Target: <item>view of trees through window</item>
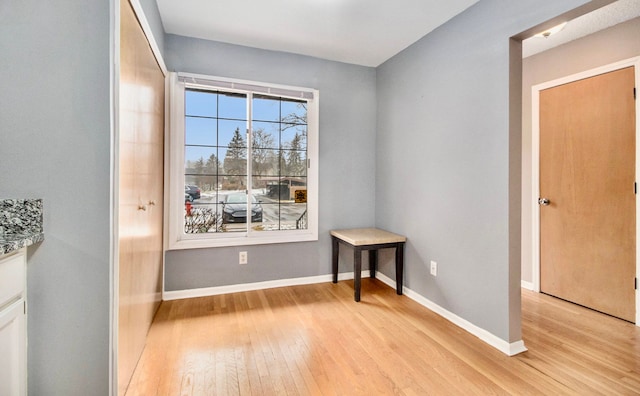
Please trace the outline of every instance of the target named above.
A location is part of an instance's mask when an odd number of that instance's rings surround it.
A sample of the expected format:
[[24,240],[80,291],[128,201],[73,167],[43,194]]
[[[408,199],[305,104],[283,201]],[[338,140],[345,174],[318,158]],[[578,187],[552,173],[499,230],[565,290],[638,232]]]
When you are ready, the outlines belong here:
[[262,95],[186,89],[185,94],[185,161],[184,165],[185,185],[185,233],[244,232],[248,230],[263,231],[306,229],[307,204],[306,200],[307,180],[307,102]]

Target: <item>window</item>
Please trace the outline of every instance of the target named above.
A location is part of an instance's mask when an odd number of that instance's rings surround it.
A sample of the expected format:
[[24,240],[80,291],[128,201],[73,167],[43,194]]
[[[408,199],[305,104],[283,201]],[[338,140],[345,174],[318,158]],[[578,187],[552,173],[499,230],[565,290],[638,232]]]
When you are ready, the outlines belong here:
[[318,155],[318,91],[314,90],[186,74],[171,73],[170,93],[169,184],[170,191],[169,226],[169,248],[177,249],[193,247],[224,246],[317,240]]

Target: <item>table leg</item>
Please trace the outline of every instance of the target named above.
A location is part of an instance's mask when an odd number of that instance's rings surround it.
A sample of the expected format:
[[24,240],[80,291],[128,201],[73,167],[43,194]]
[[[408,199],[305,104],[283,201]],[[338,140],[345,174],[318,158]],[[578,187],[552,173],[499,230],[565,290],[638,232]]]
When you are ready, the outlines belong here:
[[369,250],[369,259],[370,277],[375,279],[376,275],[377,265],[378,259],[377,250]]
[[361,249],[357,247],[354,247],[354,298],[356,302],[360,302],[361,280]]
[[332,265],[333,283],[337,283],[338,281],[338,257],[339,243],[337,238],[333,236],[332,237]]
[[404,262],[403,264],[404,256],[404,243],[398,243],[396,247],[396,276],[397,294],[402,296],[403,284],[403,270]]

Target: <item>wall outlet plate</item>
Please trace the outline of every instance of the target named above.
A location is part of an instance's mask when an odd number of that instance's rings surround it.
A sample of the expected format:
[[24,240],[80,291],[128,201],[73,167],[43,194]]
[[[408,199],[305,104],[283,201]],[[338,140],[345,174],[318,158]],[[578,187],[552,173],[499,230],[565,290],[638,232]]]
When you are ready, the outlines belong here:
[[431,275],[436,276],[437,276],[437,262],[433,261],[430,261],[430,271]]
[[240,265],[247,264],[248,262],[248,255],[246,251],[243,251],[239,252],[239,263]]

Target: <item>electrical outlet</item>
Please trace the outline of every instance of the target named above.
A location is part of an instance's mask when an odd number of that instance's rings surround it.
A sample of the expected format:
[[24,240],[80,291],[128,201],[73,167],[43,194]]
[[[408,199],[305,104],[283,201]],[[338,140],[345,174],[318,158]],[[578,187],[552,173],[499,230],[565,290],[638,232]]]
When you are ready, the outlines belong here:
[[243,251],[239,252],[239,263],[240,265],[249,263],[248,262],[248,255],[246,251]]
[[437,262],[433,261],[431,261],[430,264],[430,271],[431,275],[436,276],[437,276]]

